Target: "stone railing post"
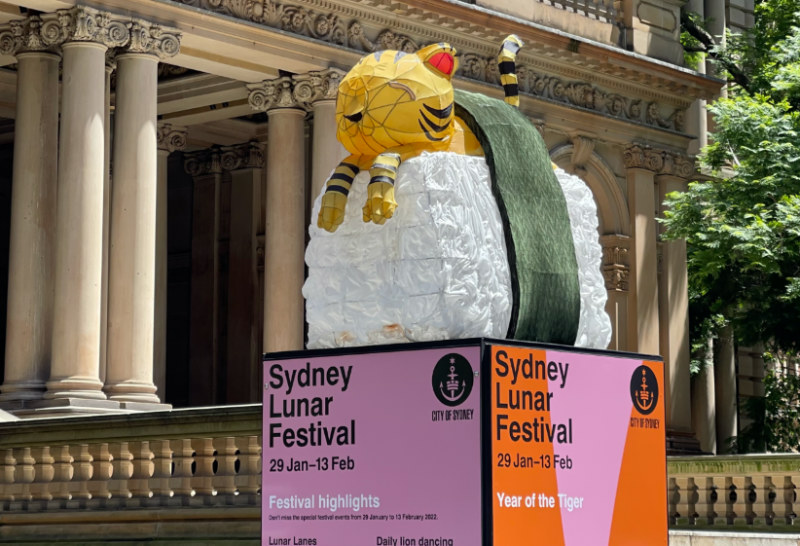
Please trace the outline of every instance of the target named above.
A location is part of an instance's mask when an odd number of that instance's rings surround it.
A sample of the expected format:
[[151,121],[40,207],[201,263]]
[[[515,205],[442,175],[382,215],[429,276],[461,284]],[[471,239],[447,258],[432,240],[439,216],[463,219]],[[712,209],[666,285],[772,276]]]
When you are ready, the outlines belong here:
[[105,500],[109,499],[111,495],[109,491],[109,481],[112,475],[112,455],[109,451],[109,446],[105,443],[91,444],[88,450],[92,460],[92,478],[88,485],[89,494],[91,499],[98,499]]
[[191,442],[195,452],[195,470],[192,485],[196,495],[190,502],[194,505],[204,505],[207,498],[215,494],[214,483],[214,473],[213,469],[214,459],[214,447],[212,438],[194,438]]
[[191,439],[178,439],[170,441],[170,447],[172,453],[174,468],[170,482],[170,487],[173,492],[173,498],[168,500],[168,505],[188,505],[191,498],[194,492],[192,485],[193,472],[192,471],[192,465],[194,461],[194,450]]
[[93,477],[93,458],[90,453],[88,444],[72,444],[67,447],[69,455],[72,460],[72,477],[68,487],[69,496],[66,507],[71,508],[85,508],[85,501],[91,498],[91,496],[89,484]]

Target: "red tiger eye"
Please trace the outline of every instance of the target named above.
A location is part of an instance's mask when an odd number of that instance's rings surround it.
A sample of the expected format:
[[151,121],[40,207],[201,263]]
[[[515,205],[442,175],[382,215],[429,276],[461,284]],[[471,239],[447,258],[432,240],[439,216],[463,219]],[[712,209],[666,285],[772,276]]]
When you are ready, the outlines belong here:
[[434,55],[430,58],[428,62],[434,67],[441,72],[446,75],[450,75],[453,69],[454,65],[454,61],[453,56],[449,54],[444,52],[439,52]]

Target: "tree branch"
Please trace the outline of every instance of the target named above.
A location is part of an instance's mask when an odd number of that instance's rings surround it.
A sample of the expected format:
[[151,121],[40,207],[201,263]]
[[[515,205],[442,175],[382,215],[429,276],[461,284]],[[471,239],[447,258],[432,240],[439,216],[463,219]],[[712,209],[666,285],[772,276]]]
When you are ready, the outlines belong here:
[[[697,51],[704,52],[723,68],[734,82],[741,86],[748,94],[753,95],[750,86],[750,79],[730,58],[719,54],[718,46],[714,38],[708,31],[701,27],[690,17],[689,12],[685,10],[681,10],[681,28],[702,44],[702,48],[697,48]],[[691,52],[695,52],[694,47]]]

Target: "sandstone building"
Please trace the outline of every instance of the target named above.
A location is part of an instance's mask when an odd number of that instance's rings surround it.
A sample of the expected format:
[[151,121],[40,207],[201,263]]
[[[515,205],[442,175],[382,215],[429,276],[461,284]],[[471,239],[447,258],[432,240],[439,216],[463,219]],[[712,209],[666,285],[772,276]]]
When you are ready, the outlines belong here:
[[[527,43],[518,60],[522,111],[539,127],[555,164],[586,179],[599,209],[604,274],[614,333],[610,349],[663,355],[666,363],[668,439],[674,451],[695,446],[690,400],[686,254],[683,242],[661,242],[657,221],[665,193],[683,188],[694,172],[694,157],[704,130],[701,102],[715,97],[722,82],[684,67],[679,39],[679,2],[671,0],[479,0],[475,3],[449,0],[1,0],[0,5],[0,291],[0,344],[6,348],[0,364],[0,408],[22,419],[71,415],[70,421],[27,422],[14,443],[0,446],[0,511],[21,515],[0,532],[49,536],[33,512],[68,508],[99,497],[62,472],[110,475],[108,487],[145,498],[133,508],[162,507],[176,533],[193,536],[208,527],[181,526],[192,503],[176,502],[189,488],[205,523],[220,518],[225,506],[252,524],[258,480],[257,410],[245,405],[260,402],[260,354],[303,347],[303,255],[310,205],[343,152],[335,138],[334,107],[338,79],[365,53],[385,49],[412,51],[431,42],[449,41],[461,55],[454,86],[502,97],[494,56],[503,38],[513,31]],[[747,7],[707,0],[701,8],[747,25]],[[60,422],[89,435],[72,444]],[[216,418],[229,424],[227,436],[207,424]],[[129,427],[108,440],[103,427]],[[154,476],[164,478],[159,490],[142,484]],[[120,537],[146,532],[120,525]],[[172,410],[201,406],[225,406],[217,410]],[[52,476],[40,484],[42,464]],[[128,468],[133,485],[119,477]],[[75,537],[92,530],[76,526]]]

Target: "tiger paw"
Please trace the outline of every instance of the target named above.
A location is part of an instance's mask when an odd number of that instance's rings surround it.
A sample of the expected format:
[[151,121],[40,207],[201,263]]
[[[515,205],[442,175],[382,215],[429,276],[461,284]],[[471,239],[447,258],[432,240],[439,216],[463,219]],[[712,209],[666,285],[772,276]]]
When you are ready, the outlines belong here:
[[397,206],[394,194],[394,186],[387,182],[371,182],[368,187],[368,194],[366,203],[363,209],[363,222],[373,222],[380,225],[384,224],[386,220],[392,217]]
[[347,196],[341,193],[332,191],[326,191],[322,196],[320,209],[317,222],[318,227],[332,233],[343,223]]

